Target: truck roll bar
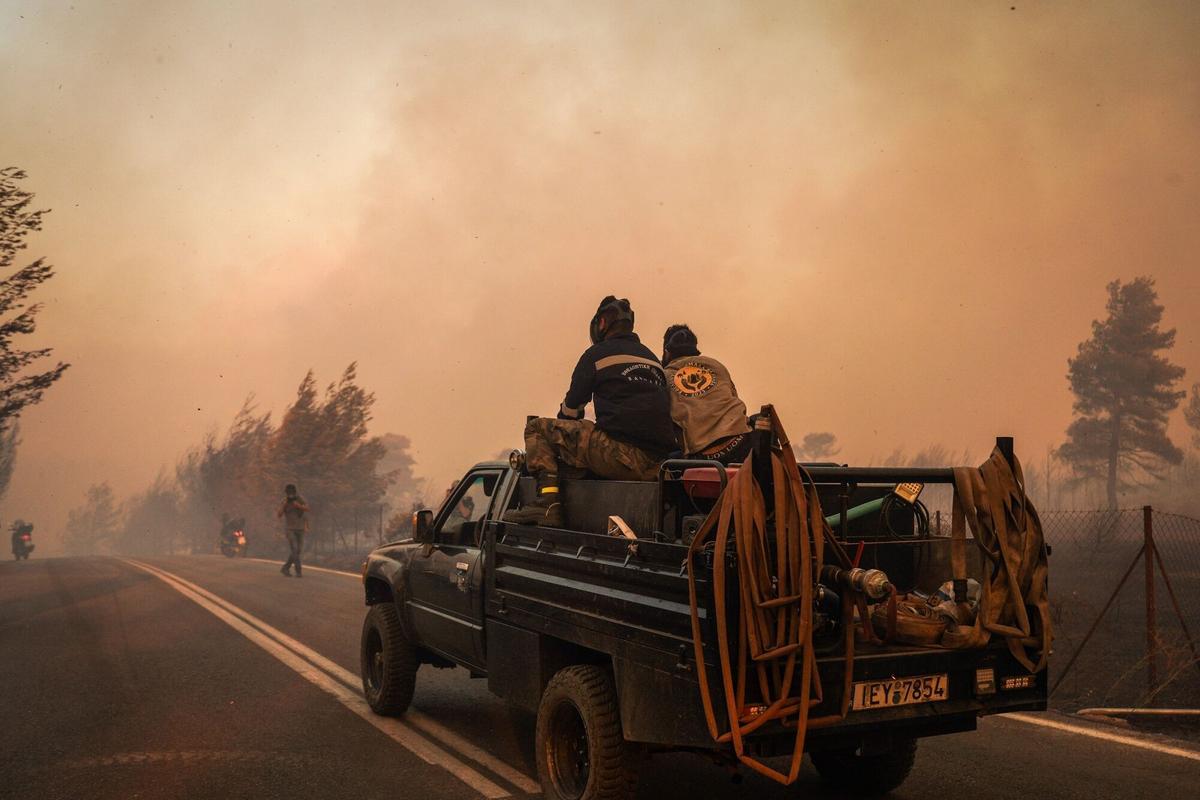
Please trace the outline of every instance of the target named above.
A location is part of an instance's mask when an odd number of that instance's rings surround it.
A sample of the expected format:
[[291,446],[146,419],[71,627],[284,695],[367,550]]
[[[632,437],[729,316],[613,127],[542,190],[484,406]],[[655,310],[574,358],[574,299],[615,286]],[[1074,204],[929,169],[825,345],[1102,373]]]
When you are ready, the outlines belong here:
[[882,484],[894,484],[908,482],[931,484],[939,483],[950,484],[954,483],[953,468],[915,467],[844,467],[810,466],[805,468],[815,482],[829,484],[840,483],[863,484],[877,483]]

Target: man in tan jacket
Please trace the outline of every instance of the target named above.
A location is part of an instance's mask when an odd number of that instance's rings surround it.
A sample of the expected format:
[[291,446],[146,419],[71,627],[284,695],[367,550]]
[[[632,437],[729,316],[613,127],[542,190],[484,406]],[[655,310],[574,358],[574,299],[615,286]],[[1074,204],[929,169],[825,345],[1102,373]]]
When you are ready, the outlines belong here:
[[683,449],[687,457],[715,460],[724,464],[741,463],[752,447],[751,428],[744,402],[739,398],[727,368],[716,359],[699,354],[697,337],[687,325],[673,325],[665,331],[662,359],[671,396],[671,417],[682,432]]

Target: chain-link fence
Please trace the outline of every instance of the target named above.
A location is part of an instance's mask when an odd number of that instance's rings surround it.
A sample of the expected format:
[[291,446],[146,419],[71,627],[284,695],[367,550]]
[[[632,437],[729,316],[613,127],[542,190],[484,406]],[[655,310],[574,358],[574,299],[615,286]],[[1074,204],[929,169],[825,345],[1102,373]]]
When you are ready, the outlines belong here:
[[1050,571],[1051,609],[1055,638],[1051,667],[1052,705],[1072,710],[1084,707],[1200,707],[1200,661],[1195,644],[1200,622],[1200,520],[1145,509],[1106,511],[1054,511],[1041,513],[1046,542],[1051,546]]

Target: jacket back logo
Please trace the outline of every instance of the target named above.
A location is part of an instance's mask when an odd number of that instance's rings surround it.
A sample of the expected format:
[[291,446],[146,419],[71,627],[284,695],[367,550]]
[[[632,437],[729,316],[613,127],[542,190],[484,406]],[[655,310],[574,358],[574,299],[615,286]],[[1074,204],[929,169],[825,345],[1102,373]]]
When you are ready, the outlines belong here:
[[687,397],[697,397],[702,396],[711,390],[716,385],[716,377],[712,371],[703,365],[693,362],[683,366],[676,371],[673,377],[673,388],[681,395]]

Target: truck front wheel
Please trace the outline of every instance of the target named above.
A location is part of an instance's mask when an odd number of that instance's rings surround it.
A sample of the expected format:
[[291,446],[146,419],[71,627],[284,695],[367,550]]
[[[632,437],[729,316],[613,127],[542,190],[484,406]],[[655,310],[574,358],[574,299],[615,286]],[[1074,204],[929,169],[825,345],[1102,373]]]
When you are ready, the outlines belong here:
[[876,796],[888,793],[901,785],[907,777],[914,765],[917,746],[916,738],[894,738],[890,748],[881,752],[862,753],[857,749],[834,750],[813,752],[810,756],[814,766],[824,781],[834,787],[856,796]]
[[577,665],[561,669],[549,682],[539,705],[536,728],[537,767],[541,784],[547,800],[627,800],[633,796],[636,780],[632,750],[624,740],[615,690],[610,674],[599,666]]
[[414,695],[416,674],[419,664],[416,650],[403,631],[397,610],[391,602],[384,602],[371,606],[365,619],[361,638],[360,661],[364,694],[372,710],[378,714],[392,716],[402,714],[409,706]]

